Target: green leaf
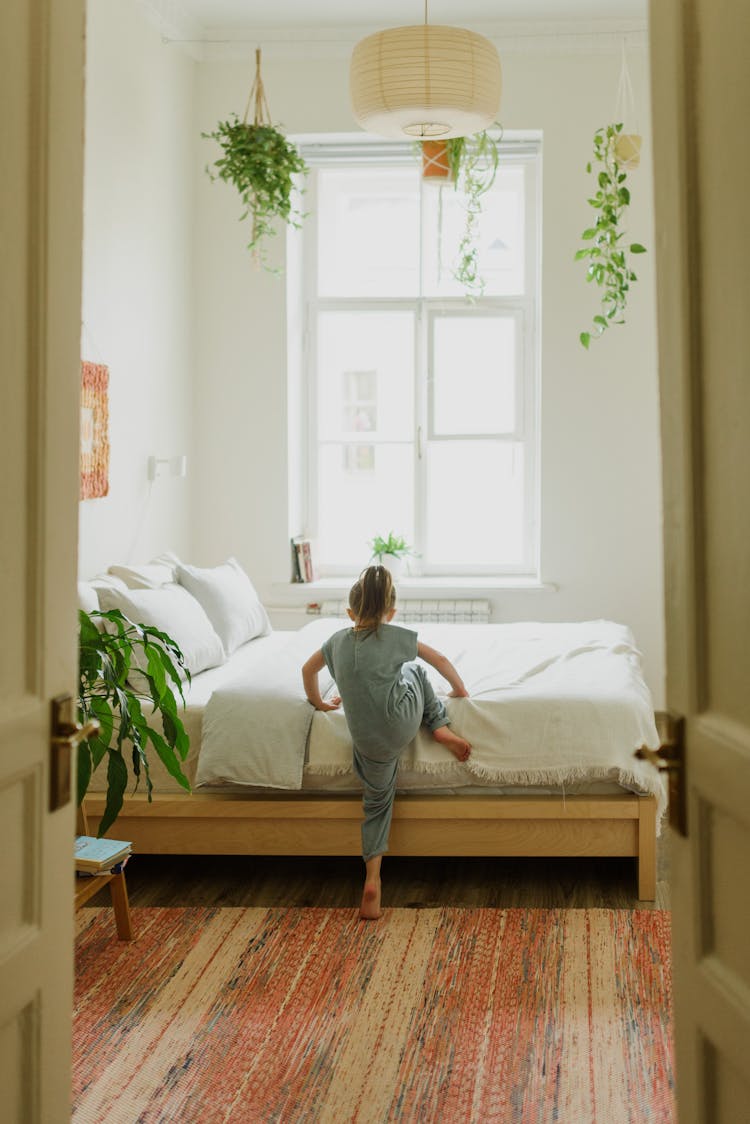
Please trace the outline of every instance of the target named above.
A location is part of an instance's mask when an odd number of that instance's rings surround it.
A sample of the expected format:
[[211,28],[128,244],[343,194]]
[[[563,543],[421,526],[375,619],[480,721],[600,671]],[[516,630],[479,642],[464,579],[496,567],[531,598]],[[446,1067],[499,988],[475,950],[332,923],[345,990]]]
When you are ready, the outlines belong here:
[[180,764],[175,755],[174,751],[170,748],[162,737],[150,727],[147,731],[147,735],[156,750],[162,762],[165,766],[172,777],[178,781],[187,791],[190,791],[190,783],[183,773]]
[[91,764],[91,757],[88,745],[86,741],[78,743],[77,752],[77,805],[80,806],[86,794],[90,780],[92,771]]
[[579,249],[575,254],[575,260],[577,261],[589,256],[592,250],[585,248],[583,249]]
[[647,251],[645,247],[639,243],[632,243],[629,248],[631,253],[637,254],[646,253]]
[[586,240],[590,240],[597,236],[597,230],[594,228],[587,228],[581,235],[582,239]]
[[127,784],[127,768],[121,754],[115,750],[109,750],[108,779],[108,786],[105,810],[99,825],[97,834],[102,837],[116,819],[122,807],[124,794]]
[[93,696],[90,700],[90,714],[98,720],[100,724],[100,730],[95,740],[102,742],[105,747],[109,746],[112,737],[114,718],[112,708],[107,699],[97,696]]
[[580,341],[584,348],[589,349],[590,341],[590,333],[586,332],[581,332],[579,337]]

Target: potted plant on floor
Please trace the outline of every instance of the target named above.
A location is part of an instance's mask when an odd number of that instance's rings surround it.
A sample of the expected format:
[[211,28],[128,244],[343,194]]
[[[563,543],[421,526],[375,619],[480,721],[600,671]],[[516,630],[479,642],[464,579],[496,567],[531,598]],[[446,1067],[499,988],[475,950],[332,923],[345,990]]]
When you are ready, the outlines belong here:
[[[203,138],[216,140],[222,146],[222,156],[206,171],[212,180],[221,179],[237,187],[244,207],[240,221],[249,217],[251,221],[251,237],[248,246],[258,263],[271,272],[278,272],[267,267],[265,251],[266,239],[276,234],[277,219],[296,228],[303,216],[294,202],[295,177],[306,174],[308,169],[300,153],[272,123],[261,76],[261,51],[256,49],[256,74],[242,121],[234,113],[227,121],[220,121],[213,132],[202,133]],[[255,104],[253,122],[247,120],[251,102]]]
[[381,565],[389,571],[394,580],[402,577],[406,569],[407,558],[415,554],[404,538],[396,535],[391,530],[386,538],[376,535],[370,543],[371,553],[371,559]]
[[[622,123],[601,127],[594,135],[594,155],[598,168],[596,175],[597,190],[587,201],[597,214],[594,224],[583,231],[582,239],[589,244],[575,252],[575,260],[588,260],[586,282],[593,282],[601,288],[601,312],[593,317],[594,329],[580,333],[580,343],[588,349],[592,339],[599,338],[611,324],[623,324],[630,284],[638,279],[630,266],[623,240],[625,236],[624,220],[630,201],[630,191],[626,185],[627,175],[622,155]],[[628,247],[630,254],[641,254],[647,251],[641,243],[633,242]],[[592,173],[592,163],[588,162],[587,172]]]
[[[129,776],[128,757],[137,788],[143,774],[149,802],[152,796],[148,751],[150,745],[170,773],[188,792],[191,786],[181,767],[187,756],[189,740],[177,711],[178,695],[184,706],[183,679],[190,680],[180,649],[168,635],[152,627],[132,623],[118,609],[106,612],[80,612],[78,720],[83,725],[94,719],[99,723],[99,732],[79,743],[77,754],[77,796],[79,806],[85,797],[94,770],[107,758],[107,794],[105,810],[97,831],[101,837],[113,823],[121,810]],[[160,730],[153,724],[157,713],[160,717]],[[151,713],[144,713],[143,702],[151,708]]]

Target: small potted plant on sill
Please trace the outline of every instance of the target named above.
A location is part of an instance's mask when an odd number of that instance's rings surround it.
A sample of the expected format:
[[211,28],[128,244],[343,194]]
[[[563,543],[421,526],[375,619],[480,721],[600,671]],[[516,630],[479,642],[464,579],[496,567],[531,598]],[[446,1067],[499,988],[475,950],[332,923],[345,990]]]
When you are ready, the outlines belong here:
[[406,572],[407,558],[415,553],[402,536],[397,536],[391,531],[386,538],[376,535],[370,543],[371,553],[371,559],[381,565],[389,571],[394,580],[398,580]]
[[[212,180],[220,179],[235,185],[245,208],[239,219],[251,218],[251,237],[248,247],[257,262],[270,272],[278,272],[267,265],[265,251],[266,239],[276,234],[277,219],[298,229],[303,216],[294,203],[295,177],[307,174],[308,168],[299,152],[272,123],[261,76],[261,51],[256,49],[256,74],[242,121],[234,114],[226,121],[220,121],[213,132],[201,134],[204,139],[213,139],[221,145],[224,154],[206,171]],[[247,121],[251,101],[255,101],[253,123]]]
[[[133,623],[117,610],[104,612],[80,612],[78,719],[82,725],[95,719],[99,724],[98,732],[77,745],[77,796],[79,806],[85,798],[93,771],[107,758],[107,790],[105,811],[96,832],[101,837],[115,821],[121,810],[129,776],[128,756],[137,788],[143,774],[149,801],[153,798],[147,750],[150,745],[171,775],[189,792],[190,784],[181,767],[187,756],[189,740],[177,710],[177,696],[184,702],[183,676],[189,681],[181,650],[168,635],[152,627]],[[145,715],[142,705],[145,701],[152,706],[152,713]],[[161,731],[153,724],[157,712],[160,716]],[[139,685],[139,690],[132,685],[131,675]]]

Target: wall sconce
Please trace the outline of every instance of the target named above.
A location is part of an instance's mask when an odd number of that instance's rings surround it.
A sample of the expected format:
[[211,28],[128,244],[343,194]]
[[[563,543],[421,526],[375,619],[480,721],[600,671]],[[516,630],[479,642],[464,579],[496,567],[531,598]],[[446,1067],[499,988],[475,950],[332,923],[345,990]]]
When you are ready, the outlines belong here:
[[159,458],[155,456],[149,456],[147,462],[147,477],[150,482],[154,481],[158,477],[166,476],[181,477],[185,477],[187,473],[187,459],[186,455],[180,455],[169,458]]

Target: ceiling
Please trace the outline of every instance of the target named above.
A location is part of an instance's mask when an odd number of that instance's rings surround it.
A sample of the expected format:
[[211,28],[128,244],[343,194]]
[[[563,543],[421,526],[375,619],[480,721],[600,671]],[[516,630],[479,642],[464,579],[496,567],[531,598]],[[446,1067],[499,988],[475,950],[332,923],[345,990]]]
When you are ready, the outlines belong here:
[[[425,0],[287,0],[171,0],[169,6],[174,16],[187,18],[205,32],[224,28],[241,29],[290,29],[308,27],[337,29],[383,27],[422,23],[425,15]],[[643,21],[647,20],[648,0],[428,0],[429,23],[468,26],[479,24],[499,24],[506,21]]]

